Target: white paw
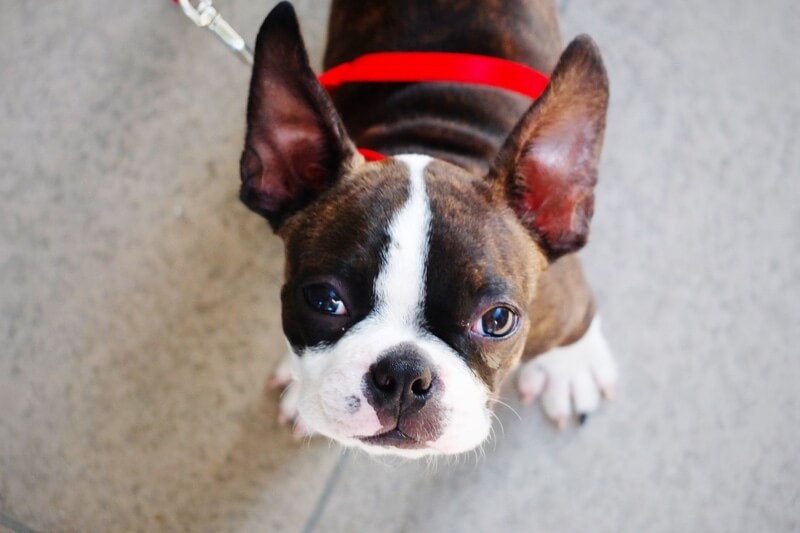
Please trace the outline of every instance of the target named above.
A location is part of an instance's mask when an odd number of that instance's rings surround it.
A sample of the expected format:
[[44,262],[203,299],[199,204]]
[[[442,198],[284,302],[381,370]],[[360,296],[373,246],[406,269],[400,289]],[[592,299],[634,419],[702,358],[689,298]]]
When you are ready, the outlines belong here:
[[312,436],[313,432],[303,423],[298,411],[298,407],[300,396],[300,384],[295,378],[293,361],[296,356],[288,352],[274,372],[268,383],[268,389],[282,389],[279,405],[278,423],[284,425],[293,424],[292,434],[296,439]]
[[541,396],[543,408],[547,416],[553,420],[559,428],[564,427],[574,411],[582,421],[599,407],[601,395],[609,399],[612,398],[617,381],[617,368],[610,350],[600,328],[599,318],[595,317],[589,329],[584,336],[572,345],[556,348],[522,365],[519,371],[517,384],[523,403],[530,403]]
[[292,358],[295,356],[289,351],[282,359],[281,361],[274,371],[268,383],[268,387],[276,389],[287,387],[291,382],[295,380],[293,373],[293,369],[294,367]]

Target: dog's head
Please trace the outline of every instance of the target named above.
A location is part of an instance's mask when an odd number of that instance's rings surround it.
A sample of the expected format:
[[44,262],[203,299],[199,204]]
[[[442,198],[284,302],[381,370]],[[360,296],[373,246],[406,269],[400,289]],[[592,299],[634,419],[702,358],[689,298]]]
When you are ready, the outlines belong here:
[[294,354],[300,390],[299,412],[304,425],[333,439],[377,453],[392,453],[412,457],[435,453],[459,453],[479,445],[489,433],[494,396],[500,381],[519,360],[530,325],[527,311],[534,304],[537,281],[549,262],[582,246],[587,236],[607,101],[607,80],[598,52],[588,38],[578,38],[564,52],[545,94],[528,110],[501,149],[488,176],[476,176],[456,166],[421,155],[401,155],[369,164],[354,148],[331,101],[310,69],[294,12],[286,3],[271,12],[258,34],[248,107],[246,143],[241,163],[241,199],[252,210],[264,216],[285,243],[286,258],[282,316],[284,332]]

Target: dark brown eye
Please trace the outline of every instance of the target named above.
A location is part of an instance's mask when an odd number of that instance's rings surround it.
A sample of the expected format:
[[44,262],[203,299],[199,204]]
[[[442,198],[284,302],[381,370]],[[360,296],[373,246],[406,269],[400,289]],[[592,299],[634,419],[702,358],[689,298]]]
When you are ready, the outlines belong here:
[[512,309],[503,305],[490,308],[473,326],[473,331],[485,337],[496,338],[500,338],[508,336],[515,331],[518,321],[518,316]]
[[348,315],[348,311],[344,303],[336,290],[326,284],[316,284],[306,287],[303,291],[304,297],[308,305],[313,309],[318,312],[330,315],[343,316]]

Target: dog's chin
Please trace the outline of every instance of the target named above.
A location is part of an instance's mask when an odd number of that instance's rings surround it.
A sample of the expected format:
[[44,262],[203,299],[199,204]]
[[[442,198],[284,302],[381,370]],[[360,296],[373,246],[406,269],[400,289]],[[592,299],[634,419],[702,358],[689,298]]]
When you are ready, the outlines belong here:
[[481,445],[485,438],[473,443],[462,442],[455,445],[438,441],[430,442],[423,442],[403,433],[400,429],[396,428],[375,435],[355,437],[338,437],[327,435],[332,439],[347,447],[355,448],[375,456],[392,456],[413,459],[429,456],[455,455],[471,451]]
[[[484,406],[478,413],[448,410],[449,420],[434,432],[430,431],[432,419],[415,420],[402,418],[393,426],[375,427],[378,422],[377,416],[372,424],[367,416],[357,422],[348,417],[332,420],[323,409],[315,409],[301,410],[301,417],[309,429],[347,447],[355,448],[375,456],[392,456],[409,459],[433,456],[456,455],[472,451],[482,445],[490,435],[491,419],[489,408]],[[456,422],[452,421],[454,413]]]
[[397,430],[391,430],[393,431],[370,437],[364,437],[350,438],[339,440],[343,445],[361,450],[373,456],[390,456],[413,459],[429,456],[445,454],[430,443],[421,443],[410,438],[394,434]]
[[357,437],[360,441],[366,444],[382,447],[391,447],[403,449],[415,449],[424,448],[424,444],[414,437],[406,434],[399,427],[375,435],[363,437]]

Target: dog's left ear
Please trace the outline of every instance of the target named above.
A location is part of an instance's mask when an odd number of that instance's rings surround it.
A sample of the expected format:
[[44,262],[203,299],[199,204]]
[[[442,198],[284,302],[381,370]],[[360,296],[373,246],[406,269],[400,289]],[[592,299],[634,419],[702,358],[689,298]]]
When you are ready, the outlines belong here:
[[273,9],[264,21],[257,38],[247,111],[247,135],[240,165],[242,179],[240,198],[249,208],[265,217],[276,232],[286,218],[302,208],[333,184],[356,153],[330,98],[318,81],[310,66],[293,7],[287,2],[282,2]]
[[594,191],[608,105],[608,81],[600,54],[592,39],[584,35],[572,41],[560,58],[545,92],[524,115],[500,150],[488,177],[543,248],[551,261],[563,255],[577,250],[585,244],[593,211]]

